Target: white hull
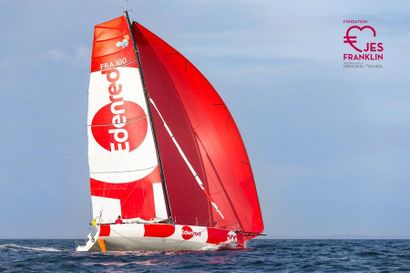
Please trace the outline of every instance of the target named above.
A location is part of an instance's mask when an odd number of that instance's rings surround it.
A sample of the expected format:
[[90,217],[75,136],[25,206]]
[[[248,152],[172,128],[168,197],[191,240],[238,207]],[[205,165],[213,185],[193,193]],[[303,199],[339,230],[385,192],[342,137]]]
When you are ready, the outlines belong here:
[[[189,242],[182,240],[171,239],[161,238],[144,238],[132,237],[130,238],[110,238],[103,240],[105,241],[106,251],[169,251],[192,250],[214,250],[219,248],[219,246],[210,244],[194,242]],[[90,245],[89,249],[80,246],[75,250],[80,251],[102,251],[97,241]]]
[[154,224],[149,225],[132,223],[134,224],[106,225],[102,228],[99,226],[95,235],[89,235],[87,243],[83,246],[78,246],[76,251],[169,251],[192,250],[215,250],[222,247],[235,248],[243,248],[244,244],[239,242],[236,233],[227,230],[215,229],[199,226],[188,226],[176,225]]

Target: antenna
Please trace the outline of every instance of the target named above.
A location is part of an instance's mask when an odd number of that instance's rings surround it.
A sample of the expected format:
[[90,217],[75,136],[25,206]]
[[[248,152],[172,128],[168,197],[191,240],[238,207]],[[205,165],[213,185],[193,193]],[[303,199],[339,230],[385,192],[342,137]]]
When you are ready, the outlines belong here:
[[124,0],[123,5],[123,10],[124,12],[128,11],[127,8],[127,4],[128,0]]
[[126,13],[129,11],[132,11],[132,8],[129,9],[127,8],[128,0],[123,0],[123,12]]

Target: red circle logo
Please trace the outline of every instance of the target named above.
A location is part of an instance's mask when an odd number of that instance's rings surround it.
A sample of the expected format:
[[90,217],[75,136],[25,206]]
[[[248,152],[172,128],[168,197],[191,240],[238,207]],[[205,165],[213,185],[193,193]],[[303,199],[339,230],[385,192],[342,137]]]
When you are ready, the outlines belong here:
[[92,121],[92,133],[94,138],[100,146],[107,150],[112,152],[117,151],[125,151],[129,152],[134,150],[141,145],[147,133],[148,124],[147,121],[147,117],[143,109],[138,104],[128,101],[123,101],[123,103],[110,103],[101,108],[95,115]]
[[191,227],[187,226],[183,226],[182,229],[182,237],[184,240],[188,240],[192,238],[194,234],[193,235],[193,231]]

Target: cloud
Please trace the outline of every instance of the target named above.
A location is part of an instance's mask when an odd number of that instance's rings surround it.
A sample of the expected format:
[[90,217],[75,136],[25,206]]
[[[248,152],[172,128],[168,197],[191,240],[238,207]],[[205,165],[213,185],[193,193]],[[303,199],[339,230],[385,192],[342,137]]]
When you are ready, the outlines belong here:
[[88,64],[90,59],[90,52],[89,48],[86,47],[81,45],[82,46],[77,46],[72,53],[67,53],[59,49],[52,49],[47,51],[43,56],[46,58],[56,62],[61,62],[66,63],[72,66],[83,66]]

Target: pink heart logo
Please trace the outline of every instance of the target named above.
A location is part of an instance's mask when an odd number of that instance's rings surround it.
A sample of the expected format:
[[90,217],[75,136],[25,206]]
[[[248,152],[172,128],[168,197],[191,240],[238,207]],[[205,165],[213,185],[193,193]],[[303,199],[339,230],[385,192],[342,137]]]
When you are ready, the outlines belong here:
[[360,52],[364,51],[355,45],[357,42],[357,36],[350,36],[349,34],[352,29],[357,29],[360,31],[364,31],[362,30],[369,29],[371,32],[372,30],[373,37],[376,37],[376,33],[375,29],[371,26],[367,25],[362,27],[354,25],[354,26],[349,27],[346,31],[346,33],[344,37],[344,43],[347,43],[351,45],[356,51]]

